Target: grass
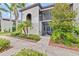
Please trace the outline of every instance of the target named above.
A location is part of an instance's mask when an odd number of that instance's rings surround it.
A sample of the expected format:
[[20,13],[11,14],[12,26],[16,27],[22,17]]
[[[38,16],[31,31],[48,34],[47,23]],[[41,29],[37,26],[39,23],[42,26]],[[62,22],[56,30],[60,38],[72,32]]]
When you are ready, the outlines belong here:
[[6,35],[10,34],[10,32],[0,32],[0,35]]
[[41,53],[33,50],[31,49],[25,49],[25,48],[20,51],[21,52],[16,53],[16,56],[46,56],[46,54]]

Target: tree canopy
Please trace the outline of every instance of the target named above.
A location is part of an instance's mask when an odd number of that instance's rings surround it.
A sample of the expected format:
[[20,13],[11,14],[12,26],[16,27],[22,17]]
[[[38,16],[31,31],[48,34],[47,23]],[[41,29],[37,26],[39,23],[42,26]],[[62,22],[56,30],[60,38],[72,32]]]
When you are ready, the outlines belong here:
[[57,3],[51,11],[52,15],[52,21],[49,23],[52,29],[53,29],[51,37],[51,41],[52,40],[54,41],[52,42],[63,43],[67,45],[72,45],[70,44],[79,42],[79,39],[78,41],[75,35],[74,36],[75,30],[74,32],[75,26],[75,19],[73,19],[77,16],[76,15],[75,11],[72,10],[72,7],[70,7],[70,4],[64,3],[65,4],[61,3],[58,3],[58,5]]

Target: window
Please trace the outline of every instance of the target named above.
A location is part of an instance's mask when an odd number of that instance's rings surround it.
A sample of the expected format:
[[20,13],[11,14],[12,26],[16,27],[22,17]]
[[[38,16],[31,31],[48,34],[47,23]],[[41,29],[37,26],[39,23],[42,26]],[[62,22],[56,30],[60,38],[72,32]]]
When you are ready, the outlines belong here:
[[16,24],[17,23],[13,22],[12,32],[16,31]]
[[51,18],[50,12],[48,10],[47,12],[43,12],[43,20],[50,20]]

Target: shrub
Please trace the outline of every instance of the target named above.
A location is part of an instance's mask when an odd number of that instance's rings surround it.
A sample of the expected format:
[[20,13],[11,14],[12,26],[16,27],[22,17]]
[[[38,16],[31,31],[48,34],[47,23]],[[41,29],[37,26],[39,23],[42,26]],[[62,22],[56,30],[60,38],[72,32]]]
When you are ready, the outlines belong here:
[[29,34],[27,37],[27,39],[36,40],[34,41],[39,41],[40,40],[40,36],[32,34]]
[[31,40],[38,41],[40,40],[40,36],[32,34],[26,35],[19,32],[13,32],[12,31],[11,36],[16,36],[22,38]]
[[64,43],[66,45],[77,44],[76,38],[77,39],[75,35],[74,37],[73,31],[74,33],[75,24],[74,26],[75,22],[73,18],[75,18],[76,14],[72,9],[71,11],[69,4],[56,4],[54,8],[53,8],[51,12],[52,12],[52,17],[53,15],[52,20],[50,23],[50,27],[51,26],[53,30],[52,35],[52,40],[58,43]]
[[22,38],[26,38],[28,36],[26,35],[25,35],[21,33],[22,34],[17,35]]
[[66,39],[64,39],[63,42],[64,45],[68,46],[72,46],[72,42]]
[[10,45],[10,41],[5,39],[0,38],[0,49],[9,47]]
[[13,36],[17,36],[21,34],[20,32],[12,32],[11,35]]
[[63,36],[64,33],[58,30],[56,31],[54,31],[51,36],[51,39],[53,42],[60,43],[62,42]]
[[55,33],[54,31],[51,37],[51,40],[56,43],[62,43],[68,46],[71,46],[73,44],[79,44],[79,39],[76,38],[73,33],[68,32],[64,32],[66,33],[56,31]]
[[75,40],[76,44],[79,44],[79,38],[78,38]]
[[55,43],[56,41],[56,40],[60,38],[60,33],[58,32],[53,32],[52,36],[51,34],[51,38]]
[[77,35],[79,35],[79,27],[76,27],[74,30]]
[[23,49],[15,55],[18,56],[45,56],[46,54],[41,53],[33,50],[31,49],[24,49],[26,48]]
[[65,40],[71,41],[72,43],[76,43],[76,39],[77,39],[74,35],[73,33],[65,33],[64,36]]

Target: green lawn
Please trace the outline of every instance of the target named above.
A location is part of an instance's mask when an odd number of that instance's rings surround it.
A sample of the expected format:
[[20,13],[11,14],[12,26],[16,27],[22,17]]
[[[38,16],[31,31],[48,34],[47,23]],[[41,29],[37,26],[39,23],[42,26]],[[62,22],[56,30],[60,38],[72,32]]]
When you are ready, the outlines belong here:
[[11,33],[9,32],[0,32],[0,35],[9,35]]

